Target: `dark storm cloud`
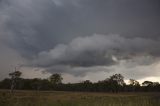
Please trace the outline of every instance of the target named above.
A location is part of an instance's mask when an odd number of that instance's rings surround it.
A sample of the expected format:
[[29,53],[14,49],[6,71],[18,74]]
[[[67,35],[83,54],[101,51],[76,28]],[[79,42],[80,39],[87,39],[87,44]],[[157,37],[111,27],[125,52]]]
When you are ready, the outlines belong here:
[[[0,39],[3,43],[16,51],[24,58],[32,62],[28,65],[41,67],[50,70],[61,70],[61,72],[69,72],[71,69],[70,73],[83,73],[87,70],[90,71],[89,67],[93,69],[97,70],[97,66],[105,66],[116,65],[120,59],[130,59],[138,56],[145,55],[149,55],[155,57],[159,57],[160,51],[159,45],[160,39],[159,34],[160,36],[160,20],[160,1],[158,0],[98,0],[29,0],[0,0]],[[152,61],[146,63],[154,63]],[[74,72],[73,70],[80,70]],[[141,63],[146,64],[144,61]]]
[[68,29],[65,29],[69,26],[71,26],[72,20],[70,13],[68,14],[69,10],[72,14],[70,7],[67,11],[64,7],[58,6],[51,1],[53,0],[45,0],[47,1],[41,0],[34,0],[36,1],[30,0],[4,0],[6,1],[2,1],[5,6],[1,9],[2,18],[4,17],[8,19],[4,21],[5,25],[5,30],[10,32],[7,37],[12,37],[12,39],[9,39],[10,44],[13,48],[17,49],[25,56],[32,55],[36,55],[39,51],[46,50],[47,50],[52,47],[57,43],[60,41],[64,41],[65,34],[67,34]]
[[123,59],[129,59],[142,55],[152,55],[160,51],[160,48],[158,48],[159,43],[158,41],[142,38],[128,38],[118,35],[99,35],[95,34],[91,36],[81,37],[80,37],[73,39],[70,43],[66,45],[62,44],[57,45],[56,47],[48,51],[44,51],[39,53],[38,57],[33,61],[33,63],[43,67],[49,67],[55,65],[61,64],[62,65],[81,66],[85,67],[94,66],[104,66],[116,64],[116,60],[114,59],[114,55],[117,60],[117,61]]

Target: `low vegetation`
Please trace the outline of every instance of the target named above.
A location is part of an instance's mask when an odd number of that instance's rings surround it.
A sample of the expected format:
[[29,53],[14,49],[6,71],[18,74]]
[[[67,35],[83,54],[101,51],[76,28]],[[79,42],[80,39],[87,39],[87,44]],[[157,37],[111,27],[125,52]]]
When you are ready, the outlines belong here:
[[12,94],[8,92],[10,91],[6,91],[2,90],[4,91],[0,91],[0,106],[160,106],[160,94],[158,93],[120,93],[116,94],[110,93],[98,93],[80,92],[61,92],[53,91],[55,92],[39,91],[16,91]]

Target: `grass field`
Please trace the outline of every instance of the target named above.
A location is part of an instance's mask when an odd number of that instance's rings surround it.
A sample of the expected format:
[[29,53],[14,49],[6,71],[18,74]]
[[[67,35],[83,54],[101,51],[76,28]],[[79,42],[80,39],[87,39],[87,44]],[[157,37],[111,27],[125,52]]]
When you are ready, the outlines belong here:
[[0,93],[0,106],[160,106],[160,93],[120,93],[116,94],[108,93],[97,93],[79,92],[46,92],[26,91],[17,91],[13,94],[10,94],[9,91],[3,90],[1,90]]

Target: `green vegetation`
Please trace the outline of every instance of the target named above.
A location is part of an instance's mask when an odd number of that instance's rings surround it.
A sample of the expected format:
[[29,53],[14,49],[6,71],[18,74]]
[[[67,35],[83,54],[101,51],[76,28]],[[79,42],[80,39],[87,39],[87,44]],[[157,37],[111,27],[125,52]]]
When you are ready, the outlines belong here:
[[28,90],[47,91],[76,91],[95,92],[112,92],[116,93],[121,92],[159,92],[160,90],[160,86],[159,82],[144,81],[141,86],[139,83],[139,82],[133,79],[130,79],[129,85],[124,82],[124,77],[120,74],[115,74],[106,79],[101,81],[95,82],[94,83],[89,80],[84,81],[77,83],[68,83],[66,84],[62,83],[63,78],[62,78],[61,74],[52,74],[49,78],[45,79],[40,79],[36,78],[32,79],[27,79],[21,78],[21,75],[22,73],[18,71],[16,71],[14,72],[9,74],[10,78],[7,78],[1,81],[0,82],[0,89],[10,89],[13,94],[14,90]]
[[160,93],[120,93],[116,94],[110,93],[98,93],[80,92],[56,92],[34,91],[16,91],[12,94],[8,91],[0,91],[0,106],[160,106]]

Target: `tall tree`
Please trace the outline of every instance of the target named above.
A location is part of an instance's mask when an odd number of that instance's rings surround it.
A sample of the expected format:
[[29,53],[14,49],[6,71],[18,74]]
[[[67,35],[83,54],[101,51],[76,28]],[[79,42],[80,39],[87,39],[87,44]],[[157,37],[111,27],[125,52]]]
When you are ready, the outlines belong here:
[[63,78],[62,78],[61,74],[59,74],[55,73],[57,74],[53,74],[49,77],[49,81],[53,84],[58,84],[62,83]]
[[120,74],[116,74],[112,75],[109,79],[111,81],[115,82],[119,85],[123,86],[125,84],[124,79],[124,77]]
[[125,84],[124,79],[124,77],[120,74],[115,74],[111,76],[109,77],[111,78],[105,79],[109,81],[108,82],[110,89],[112,92],[116,92],[116,93],[120,91]]
[[21,72],[16,70],[16,69],[15,67],[15,72],[9,73],[9,75],[11,78],[11,93],[13,93],[14,88],[15,90],[16,84],[18,80],[22,74]]
[[129,82],[128,88],[129,86],[128,90],[131,91],[138,91],[140,89],[140,85],[139,82],[133,79],[130,79]]

